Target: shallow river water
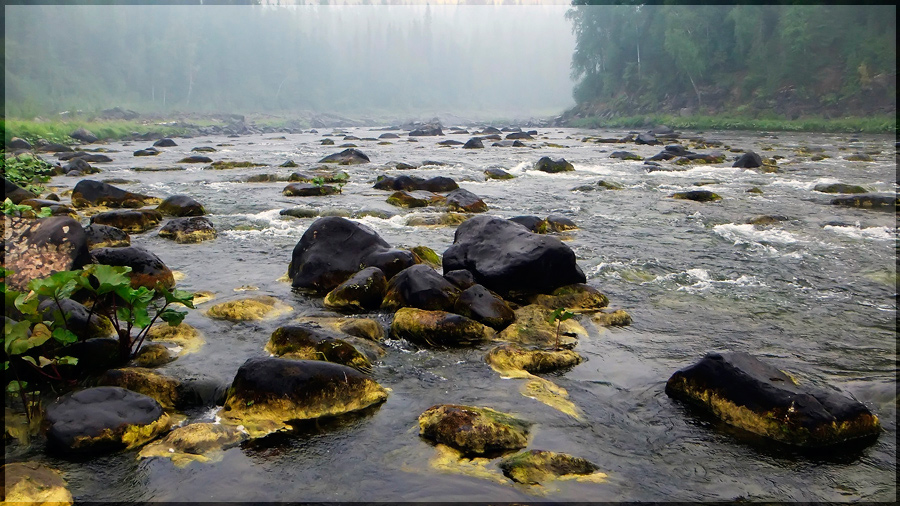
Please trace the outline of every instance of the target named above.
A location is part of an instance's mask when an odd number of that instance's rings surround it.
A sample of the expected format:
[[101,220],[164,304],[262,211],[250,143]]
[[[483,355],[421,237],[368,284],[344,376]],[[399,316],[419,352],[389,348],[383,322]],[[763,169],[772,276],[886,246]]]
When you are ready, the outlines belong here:
[[[896,497],[896,214],[831,206],[833,196],[812,190],[817,183],[855,183],[882,194],[896,191],[895,139],[885,136],[703,131],[702,137],[723,142],[727,163],[681,167],[660,162],[674,171],[649,171],[642,162],[610,159],[610,153],[624,148],[647,158],[663,147],[581,142],[586,135],[621,138],[626,132],[548,128],[526,147],[471,150],[436,145],[447,138],[467,141],[468,135],[394,139],[389,146],[373,141],[353,141],[373,163],[345,168],[351,178],[339,196],[282,197],[285,182],[249,183],[239,181],[252,174],[287,174],[315,166],[321,157],[344,149],[318,143],[329,132],[180,139],[156,158],[131,156],[150,142],[105,144],[114,160],[91,179],[123,178],[135,182],[116,186],[155,196],[189,194],[204,204],[220,236],[201,244],[177,244],[150,232],[132,235],[132,244],[146,246],[182,275],[178,288],[216,293],[215,303],[257,294],[271,294],[294,308],[292,313],[270,320],[239,324],[209,319],[202,304],[185,319],[205,335],[204,347],[163,367],[162,372],[181,378],[202,376],[227,384],[245,359],[267,355],[263,348],[274,329],[300,317],[324,312],[321,300],[292,292],[284,276],[294,246],[313,220],[278,215],[280,210],[296,206],[357,211],[377,209],[397,215],[390,218],[359,218],[395,247],[428,246],[441,254],[452,242],[455,227],[407,227],[407,216],[436,210],[402,210],[384,202],[389,193],[371,188],[377,174],[446,175],[484,199],[494,216],[563,214],[580,225],[564,237],[592,285],[634,318],[631,326],[602,329],[582,318],[591,335],[575,346],[586,361],[564,373],[547,376],[564,389],[585,416],[580,421],[520,393],[521,379],[503,379],[482,360],[490,345],[472,349],[425,350],[401,341],[388,341],[386,355],[375,365],[374,378],[391,391],[387,402],[363,413],[316,423],[227,450],[221,461],[176,468],[169,459],[138,460],[134,451],[73,461],[40,454],[28,455],[63,470],[76,501],[543,501],[725,501],[738,499],[785,501],[893,501]],[[830,385],[858,399],[879,416],[885,432],[867,449],[822,457],[775,447],[697,415],[664,395],[665,381],[678,369],[694,363],[709,351],[747,351],[791,373],[803,384]],[[439,403],[471,404],[509,412],[534,423],[528,448],[565,452],[591,460],[608,476],[605,482],[554,481],[539,487],[517,485],[502,476],[494,459],[477,476],[435,468],[436,448],[418,435],[417,416]],[[268,166],[216,171],[176,163],[196,146],[215,146],[212,160],[254,161]],[[728,147],[755,151],[766,157],[781,155],[776,173],[733,168]],[[570,160],[576,171],[551,175],[530,169],[544,155]],[[673,192],[701,187],[723,196],[718,203],[700,203],[669,198]],[[486,181],[482,171],[490,166],[505,167],[516,179]],[[391,161],[418,164],[425,160],[447,162],[404,171],[381,167]],[[602,179],[623,185],[621,190],[571,191]],[[757,215],[782,215],[789,219],[766,227],[746,223]],[[191,421],[212,421],[212,406],[187,413]],[[344,131],[358,137],[378,137],[381,131],[353,127]],[[874,162],[850,162],[843,158],[854,152],[870,152]],[[49,186],[71,189],[78,179],[57,176]],[[798,148],[821,148],[829,157],[817,162]],[[181,167],[183,171],[134,171],[133,167]],[[295,169],[277,167],[290,158],[300,166]],[[249,284],[259,291],[234,291]]]

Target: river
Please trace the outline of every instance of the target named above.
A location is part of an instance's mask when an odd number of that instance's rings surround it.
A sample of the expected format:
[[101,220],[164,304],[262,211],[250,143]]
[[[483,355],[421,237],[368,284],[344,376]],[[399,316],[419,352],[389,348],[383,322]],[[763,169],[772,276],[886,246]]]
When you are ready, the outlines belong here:
[[[895,139],[889,136],[702,131],[703,139],[721,141],[728,156],[726,163],[649,171],[643,162],[610,159],[610,152],[625,149],[649,158],[663,147],[582,142],[585,136],[621,137],[628,132],[543,128],[529,147],[474,150],[437,146],[442,139],[468,140],[468,135],[393,139],[391,144],[352,140],[373,162],[344,168],[351,176],[340,196],[286,197],[280,193],[286,182],[248,183],[240,180],[254,174],[288,175],[344,148],[320,144],[322,133],[178,138],[156,158],[131,156],[150,142],[104,144],[113,160],[91,179],[123,178],[135,182],[118,187],[159,197],[186,193],[204,204],[220,236],[201,244],[177,244],[150,232],[132,235],[132,244],[146,246],[182,275],[178,288],[216,293],[216,303],[250,295],[271,294],[294,308],[294,312],[272,320],[237,324],[208,318],[202,305],[185,320],[206,336],[203,348],[163,367],[160,371],[179,378],[203,376],[227,384],[245,359],[267,355],[263,348],[274,329],[302,316],[324,313],[321,300],[292,292],[284,276],[294,246],[313,220],[278,215],[281,209],[300,206],[332,209],[388,211],[396,216],[358,218],[395,247],[428,246],[441,254],[452,243],[455,227],[406,226],[407,216],[435,211],[397,209],[384,201],[390,193],[371,188],[377,175],[448,176],[485,200],[494,216],[563,214],[581,227],[564,235],[591,284],[609,297],[611,308],[623,308],[633,317],[633,325],[606,329],[586,325],[591,334],[575,348],[587,360],[567,372],[549,376],[586,415],[580,421],[519,393],[520,379],[502,379],[482,360],[490,345],[471,349],[425,350],[401,341],[387,341],[387,353],[375,366],[374,379],[392,390],[386,403],[365,413],[316,423],[227,450],[221,461],[177,468],[167,459],[138,460],[134,451],[74,461],[43,455],[39,447],[26,455],[62,470],[77,501],[731,501],[891,501],[896,499],[896,214],[832,206],[832,196],[812,190],[817,183],[859,184],[882,194],[896,191]],[[856,452],[818,457],[770,445],[696,415],[663,393],[669,375],[711,351],[747,351],[791,373],[802,383],[830,385],[855,397],[878,415],[885,430],[873,445]],[[513,413],[535,424],[528,448],[565,452],[588,459],[609,476],[605,482],[554,481],[540,488],[518,485],[504,478],[492,460],[482,477],[433,468],[436,448],[418,435],[417,416],[439,403],[471,404]],[[176,163],[195,146],[214,146],[213,160],[253,161],[267,166],[219,171]],[[729,147],[753,150],[765,157],[780,155],[777,172],[732,168]],[[565,157],[577,170],[556,175],[531,170],[535,161],[544,156]],[[676,191],[702,188],[723,196],[720,202],[700,203],[669,198]],[[379,167],[391,161],[419,164],[426,159],[447,163],[403,171]],[[490,166],[501,166],[517,177],[511,180],[485,180],[483,170]],[[623,185],[621,190],[571,191],[602,179]],[[746,223],[757,215],[782,215],[788,220],[762,227]],[[212,421],[213,406],[186,413],[191,421]],[[380,130],[351,127],[343,131],[361,138],[378,138]],[[872,153],[873,162],[850,162],[843,157],[855,152]],[[49,186],[72,188],[79,179],[59,176]],[[133,167],[181,167],[174,171],[134,171]],[[829,156],[816,162],[799,147]],[[277,167],[289,159],[300,165],[295,169]]]

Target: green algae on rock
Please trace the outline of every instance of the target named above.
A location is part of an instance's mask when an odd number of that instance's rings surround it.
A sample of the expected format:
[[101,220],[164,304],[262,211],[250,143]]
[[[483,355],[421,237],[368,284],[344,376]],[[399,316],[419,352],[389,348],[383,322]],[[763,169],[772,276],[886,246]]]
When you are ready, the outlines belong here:
[[531,485],[539,484],[554,479],[567,478],[596,474],[602,479],[606,478],[605,473],[597,473],[599,467],[585,459],[566,454],[540,450],[531,450],[504,458],[499,464],[500,468],[507,477],[516,482]]
[[491,349],[484,359],[494,370],[507,377],[522,377],[516,374],[517,371],[525,371],[532,374],[544,373],[572,367],[582,362],[582,357],[576,352],[572,350],[527,350],[511,344],[506,344]]
[[164,324],[154,326],[148,331],[147,338],[150,342],[170,343],[176,346],[171,350],[181,356],[198,351],[203,345],[205,341],[201,333],[195,328],[183,322],[175,326]]
[[443,311],[430,311],[413,308],[402,308],[395,313],[390,329],[390,333],[393,338],[402,338],[415,343],[433,346],[464,346],[474,344],[491,338],[494,333],[493,329],[463,316]]
[[591,315],[591,321],[601,326],[607,327],[614,326],[629,326],[632,322],[632,318],[626,311],[619,309],[609,313],[605,312],[599,312]]
[[0,485],[2,489],[3,504],[25,503],[60,506],[74,504],[74,499],[59,471],[48,467],[38,462],[17,462],[4,465],[0,472],[6,479]]
[[142,459],[154,457],[170,458],[176,467],[182,468],[192,462],[216,462],[222,459],[223,450],[237,445],[248,438],[247,432],[238,427],[213,423],[194,423],[175,429],[163,438],[147,445],[139,452],[138,457]]
[[275,298],[270,296],[258,296],[248,298],[225,302],[213,306],[207,312],[208,316],[217,319],[222,319],[232,321],[247,321],[260,320],[266,318],[272,318],[291,311],[294,309]]
[[122,388],[145,395],[157,401],[164,410],[173,410],[179,402],[179,390],[181,383],[176,379],[145,368],[137,367],[127,367],[123,368],[108,370],[98,379],[98,386],[113,386]]
[[253,358],[246,361],[238,370],[223,407],[218,414],[223,424],[244,426],[251,437],[259,437],[288,427],[291,421],[312,419],[357,411],[384,401],[388,395],[388,391],[368,376],[350,367],[327,362],[276,358]]
[[605,307],[609,304],[608,298],[596,289],[584,283],[577,283],[557,288],[550,294],[540,294],[531,298],[530,302],[549,309],[564,308],[570,311],[577,312],[584,312],[597,311]]
[[530,424],[511,415],[488,408],[456,405],[437,405],[428,409],[418,418],[421,436],[438,443],[442,443],[458,449],[466,455],[480,455],[520,449],[526,446]]
[[[534,346],[542,348],[554,347],[557,339],[557,325],[549,323],[548,319],[552,313],[550,309],[533,304],[515,309],[516,320],[498,334],[496,339],[527,346]],[[587,332],[582,325],[573,319],[560,322],[559,327],[559,342],[561,347],[572,348],[580,336],[586,336]]]
[[853,440],[873,441],[881,431],[880,421],[864,405],[853,399],[832,391],[800,386],[786,373],[743,352],[709,353],[697,363],[674,373],[667,383],[665,391],[669,397],[689,402],[711,413],[728,424],[783,443],[804,447],[823,447]]

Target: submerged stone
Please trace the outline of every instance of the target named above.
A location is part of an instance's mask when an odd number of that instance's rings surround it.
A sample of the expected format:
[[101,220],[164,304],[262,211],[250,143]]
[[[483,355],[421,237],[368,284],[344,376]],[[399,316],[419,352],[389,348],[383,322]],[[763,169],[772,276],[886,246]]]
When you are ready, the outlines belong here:
[[572,350],[536,350],[524,349],[515,345],[507,344],[493,348],[485,357],[486,362],[496,371],[505,376],[516,376],[515,371],[525,371],[532,374],[538,374],[550,372],[575,366],[582,362],[582,357],[576,352]]
[[221,319],[233,321],[247,321],[260,320],[264,318],[271,318],[291,311],[294,309],[275,298],[270,296],[259,296],[225,302],[212,306],[207,312],[208,316],[217,319]]
[[[497,339],[526,346],[535,346],[541,348],[551,348],[555,346],[557,339],[557,322],[551,324],[548,320],[553,310],[532,304],[521,307],[515,311],[516,317],[515,321],[498,334]],[[587,331],[574,318],[560,322],[559,327],[559,346],[565,348],[573,348],[579,336],[587,336]]]
[[98,386],[110,386],[119,387],[145,395],[157,401],[163,409],[172,410],[179,402],[179,395],[180,381],[151,370],[139,367],[127,367],[107,371],[98,379]]
[[591,316],[591,320],[597,324],[605,327],[614,326],[629,326],[632,322],[632,317],[625,311],[620,309],[609,313],[601,312],[596,313]]
[[783,443],[805,447],[823,447],[857,439],[874,440],[881,431],[879,420],[860,402],[833,391],[798,385],[793,378],[782,371],[743,352],[709,353],[696,364],[678,371],[668,380],[665,391],[668,396],[691,403],[711,413],[729,424]]
[[399,309],[395,314],[390,329],[390,333],[393,338],[402,338],[418,344],[426,344],[432,346],[465,346],[475,344],[492,337],[494,333],[493,329],[466,317],[443,311],[430,311],[407,307]]
[[424,438],[453,447],[468,455],[480,455],[519,449],[526,446],[530,424],[511,415],[488,408],[456,405],[435,405],[419,416],[420,434]]
[[553,310],[557,308],[565,308],[571,311],[582,312],[597,311],[607,306],[609,302],[607,297],[594,288],[584,283],[578,283],[557,288],[550,294],[538,294],[530,299],[531,303]]
[[386,400],[388,392],[371,378],[352,368],[329,362],[275,358],[254,358],[248,360],[238,369],[223,408],[218,412],[222,423],[233,425],[244,425],[251,437],[258,437],[287,427],[291,421],[313,419],[328,416],[334,416],[363,409]]
[[66,395],[47,407],[46,414],[48,444],[65,452],[99,452],[133,448],[143,445],[168,429],[169,418],[157,401],[147,396],[119,387],[108,386],[91,388]]
[[194,423],[177,428],[160,440],[146,445],[139,453],[139,458],[163,457],[171,459],[176,467],[181,468],[194,461],[206,463],[219,461],[222,457],[222,451],[239,444],[248,438],[246,431],[232,426],[213,423]]
[[176,353],[180,356],[198,351],[202,347],[205,342],[203,337],[198,330],[186,323],[182,322],[175,326],[164,324],[153,326],[149,331],[147,335],[147,339],[153,342],[160,343],[169,343],[174,345],[172,352]]
[[867,194],[851,197],[844,197],[836,198],[831,201],[832,205],[870,209],[896,211],[900,199],[895,195],[880,195]]
[[[532,485],[564,477],[590,475],[599,470],[598,466],[582,458],[566,454],[540,450],[530,450],[503,459],[498,465],[506,476],[516,482]],[[603,473],[598,473],[603,475],[602,479],[607,476]]]

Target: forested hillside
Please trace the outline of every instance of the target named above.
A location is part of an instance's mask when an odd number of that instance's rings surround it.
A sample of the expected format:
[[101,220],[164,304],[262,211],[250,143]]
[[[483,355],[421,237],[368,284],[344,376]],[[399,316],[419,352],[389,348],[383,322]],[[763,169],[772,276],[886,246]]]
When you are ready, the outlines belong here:
[[575,0],[568,14],[578,41],[572,62],[573,76],[579,80],[574,93],[577,107],[567,113],[568,117],[605,117],[653,113],[692,115],[726,114],[748,117],[780,117],[785,118],[893,115],[896,110],[896,6],[882,5],[590,5],[588,0]]

